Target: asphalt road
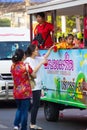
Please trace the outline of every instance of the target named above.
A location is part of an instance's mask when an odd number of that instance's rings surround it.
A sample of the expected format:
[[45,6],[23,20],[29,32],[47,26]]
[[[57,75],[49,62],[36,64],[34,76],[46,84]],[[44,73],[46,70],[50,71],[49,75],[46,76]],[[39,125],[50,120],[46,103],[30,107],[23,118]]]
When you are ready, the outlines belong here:
[[[87,124],[87,110],[70,109],[66,110],[60,111],[60,117],[58,122],[49,122],[45,120],[43,107],[42,106],[39,110],[38,114],[37,123],[39,126],[43,127],[43,130],[86,130]],[[0,103],[0,130],[13,130],[13,122],[15,114],[16,109],[16,105],[13,103]],[[29,112],[28,126],[29,126],[30,114]]]

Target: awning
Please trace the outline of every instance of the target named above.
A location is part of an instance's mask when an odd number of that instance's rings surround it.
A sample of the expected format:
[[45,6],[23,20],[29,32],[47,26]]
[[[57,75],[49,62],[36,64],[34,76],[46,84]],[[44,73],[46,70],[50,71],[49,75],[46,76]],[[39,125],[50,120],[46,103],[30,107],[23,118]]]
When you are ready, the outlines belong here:
[[87,4],[87,0],[61,0],[63,1],[59,0],[55,0],[45,3],[37,5],[35,5],[28,7],[28,14],[33,14],[39,12],[43,12],[48,11],[57,10],[58,14],[61,15],[70,15],[68,14],[73,15],[80,15],[78,14],[83,15],[83,12],[84,4]]

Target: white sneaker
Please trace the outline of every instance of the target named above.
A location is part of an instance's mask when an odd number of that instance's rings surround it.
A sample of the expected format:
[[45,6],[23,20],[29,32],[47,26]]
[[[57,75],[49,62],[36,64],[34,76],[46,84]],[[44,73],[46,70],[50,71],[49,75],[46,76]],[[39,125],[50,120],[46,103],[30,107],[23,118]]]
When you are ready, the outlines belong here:
[[14,126],[14,129],[12,130],[18,130],[18,126]]
[[36,125],[30,125],[30,129],[40,130],[44,130],[42,128]]
[[36,125],[35,124],[36,129],[40,130],[44,130],[42,128]]

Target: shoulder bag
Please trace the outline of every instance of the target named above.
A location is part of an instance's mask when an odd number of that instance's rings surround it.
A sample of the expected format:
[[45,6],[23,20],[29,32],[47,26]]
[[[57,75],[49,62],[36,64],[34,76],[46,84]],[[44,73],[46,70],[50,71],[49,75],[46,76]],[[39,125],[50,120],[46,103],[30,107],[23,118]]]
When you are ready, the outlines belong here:
[[29,73],[28,70],[29,72],[29,68],[27,63],[26,65],[26,69],[29,80],[31,88],[32,89],[34,89],[36,84],[35,80],[34,79]]
[[[39,33],[34,37],[33,41],[36,41],[34,40],[38,41],[38,47],[40,48],[41,45],[42,47],[45,43],[50,33],[49,31],[48,34],[47,34],[45,39],[44,40],[41,33]],[[45,27],[44,26],[44,28],[45,28]]]

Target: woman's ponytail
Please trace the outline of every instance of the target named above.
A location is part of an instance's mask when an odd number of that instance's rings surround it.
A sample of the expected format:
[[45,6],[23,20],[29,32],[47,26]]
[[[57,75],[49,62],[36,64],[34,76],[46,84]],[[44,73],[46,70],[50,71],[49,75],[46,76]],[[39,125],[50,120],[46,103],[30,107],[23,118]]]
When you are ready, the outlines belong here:
[[12,62],[14,63],[18,62],[22,60],[24,55],[24,51],[21,49],[17,49],[15,52],[15,53],[12,58]]

